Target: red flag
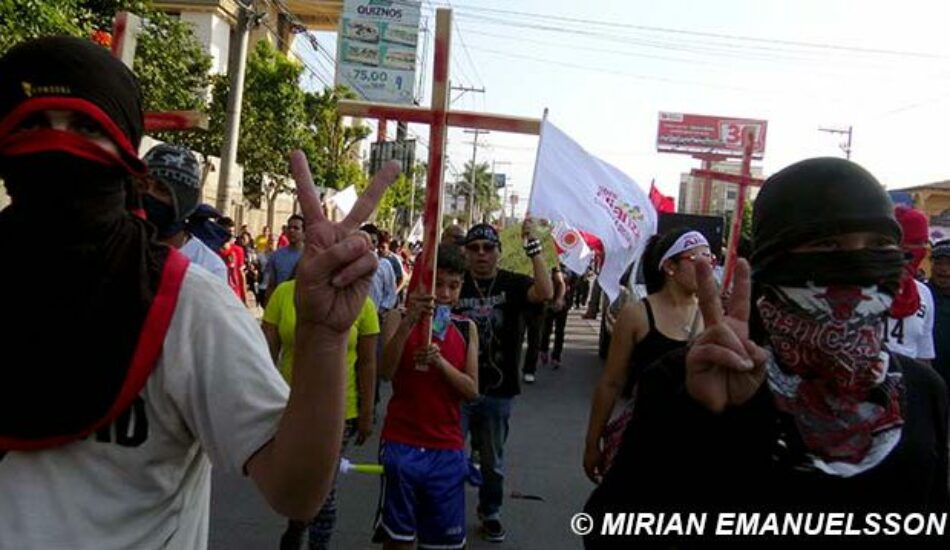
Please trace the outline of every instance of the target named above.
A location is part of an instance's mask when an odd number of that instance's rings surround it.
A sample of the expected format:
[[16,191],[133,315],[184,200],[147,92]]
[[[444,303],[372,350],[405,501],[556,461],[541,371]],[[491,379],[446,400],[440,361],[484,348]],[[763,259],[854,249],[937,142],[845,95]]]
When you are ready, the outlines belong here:
[[675,212],[675,205],[672,197],[665,196],[655,187],[655,180],[651,182],[651,187],[649,193],[649,199],[654,206],[657,212]]

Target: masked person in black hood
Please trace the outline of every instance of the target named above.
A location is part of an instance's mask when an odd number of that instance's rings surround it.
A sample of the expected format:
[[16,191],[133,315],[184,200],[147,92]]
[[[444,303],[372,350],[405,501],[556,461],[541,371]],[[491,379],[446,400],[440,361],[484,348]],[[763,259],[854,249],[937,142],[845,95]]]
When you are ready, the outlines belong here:
[[[131,180],[146,173],[136,151],[144,127],[140,95],[135,75],[99,45],[75,38],[46,38],[19,44],[0,58],[0,173],[12,202],[0,215],[0,246],[31,266],[30,270],[0,270],[4,307],[17,321],[0,330],[0,347],[8,356],[0,372],[0,548],[203,548],[207,547],[211,465],[249,475],[275,510],[294,519],[309,519],[323,503],[336,472],[343,427],[346,337],[367,293],[376,262],[367,238],[355,232],[398,169],[386,167],[344,222],[335,225],[324,218],[302,153],[291,157],[302,209],[308,214],[308,247],[298,267],[298,313],[295,355],[298,367],[290,393],[275,369],[257,323],[227,288],[205,271],[192,267],[179,252],[157,241],[154,227],[139,216],[142,210]],[[58,240],[60,248],[55,256],[30,244],[25,235]]]
[[[710,512],[705,537],[674,540],[644,537],[636,542],[660,547],[755,542],[768,547],[790,544],[841,543],[841,537],[796,539],[785,521],[796,520],[795,512],[855,513],[852,528],[862,536],[891,535],[884,523],[884,513],[948,512],[947,459],[947,399],[944,383],[935,372],[911,359],[885,351],[881,329],[900,282],[904,263],[900,232],[890,199],[875,178],[859,166],[841,159],[821,158],[798,162],[773,175],[763,186],[754,205],[752,271],[743,259],[738,265],[729,311],[723,311],[709,264],[697,262],[698,298],[706,329],[687,350],[672,352],[644,372],[638,385],[637,402],[617,461],[586,505],[597,526],[585,542],[588,549],[631,543],[623,537],[601,537],[600,520],[605,512]],[[778,531],[759,531],[779,538],[713,538],[723,512],[759,512],[760,527],[769,513],[776,512]],[[827,516],[812,515],[807,526],[814,530]],[[835,527],[829,523],[817,530],[833,536]],[[909,538],[905,542],[934,542],[934,538]]]
[[171,144],[160,144],[149,150],[144,157],[148,173],[141,181],[143,196],[143,204],[147,219],[156,227],[159,240],[177,249],[193,263],[204,268],[224,281],[229,281],[227,268],[218,253],[208,247],[200,240],[191,235],[187,229],[187,219],[198,208],[201,192],[201,172],[197,161],[189,149]]

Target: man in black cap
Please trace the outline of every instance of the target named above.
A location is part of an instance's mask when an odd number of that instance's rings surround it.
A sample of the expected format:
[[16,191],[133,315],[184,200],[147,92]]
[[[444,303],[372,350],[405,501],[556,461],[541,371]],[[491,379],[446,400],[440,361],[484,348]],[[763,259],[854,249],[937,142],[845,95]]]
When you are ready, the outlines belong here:
[[950,240],[943,240],[936,243],[931,250],[931,276],[928,285],[933,295],[935,308],[933,340],[935,345],[935,357],[933,365],[950,387]]
[[198,209],[201,192],[201,172],[197,161],[191,151],[185,147],[169,144],[160,144],[149,150],[143,158],[148,171],[147,177],[142,178],[143,204],[147,219],[157,228],[159,240],[177,249],[193,263],[204,268],[224,281],[228,281],[227,268],[218,254],[188,232],[186,220]]
[[[709,512],[714,526],[729,512],[776,513],[780,527],[793,512],[854,512],[853,528],[860,535],[881,535],[885,512],[947,512],[950,507],[947,480],[947,388],[935,371],[907,357],[888,352],[882,340],[882,326],[898,289],[905,260],[900,246],[901,232],[886,192],[873,176],[858,165],[841,159],[821,158],[798,162],[771,176],[762,187],[754,207],[752,268],[740,259],[728,311],[724,311],[709,264],[701,260],[696,267],[704,332],[684,351],[671,353],[645,371],[639,382],[635,409],[614,465],[586,505],[596,527],[585,543],[589,549],[631,544],[628,537],[598,537],[605,512]],[[702,538],[640,541],[685,547],[710,543],[717,528]],[[758,539],[764,547],[805,543],[803,538]],[[822,518],[818,534],[834,535],[835,529]],[[815,537],[808,544],[842,540]]]
[[543,260],[541,241],[532,234],[533,223],[526,219],[523,232],[526,236],[524,250],[531,260],[534,276],[530,277],[498,268],[501,251],[501,243],[497,230],[489,224],[479,224],[472,227],[466,235],[465,246],[468,269],[455,312],[474,321],[479,332],[479,400],[463,404],[463,425],[465,433],[472,432],[472,441],[480,460],[483,483],[480,488],[478,511],[481,521],[482,536],[490,542],[502,542],[507,534],[500,520],[504,486],[504,446],[507,439],[513,397],[520,393],[518,370],[524,333],[524,313],[529,304],[542,304],[553,297],[553,287],[549,271]]
[[[308,248],[298,267],[296,369],[290,392],[277,373],[257,323],[231,293],[205,270],[193,268],[179,252],[157,241],[154,226],[134,214],[142,210],[132,179],[146,174],[136,151],[144,127],[141,100],[135,75],[101,46],[76,38],[44,38],[17,45],[0,58],[0,171],[12,203],[0,213],[0,246],[32,266],[30,270],[0,270],[4,308],[18,319],[0,331],[0,348],[9,356],[0,372],[0,548],[203,548],[207,547],[211,465],[250,476],[275,511],[295,519],[310,519],[325,499],[336,472],[343,427],[346,336],[367,294],[376,262],[366,237],[355,232],[399,170],[395,165],[385,167],[345,221],[335,225],[324,218],[302,152],[290,156],[302,208],[308,216]],[[60,242],[55,257],[27,242],[26,234]]]

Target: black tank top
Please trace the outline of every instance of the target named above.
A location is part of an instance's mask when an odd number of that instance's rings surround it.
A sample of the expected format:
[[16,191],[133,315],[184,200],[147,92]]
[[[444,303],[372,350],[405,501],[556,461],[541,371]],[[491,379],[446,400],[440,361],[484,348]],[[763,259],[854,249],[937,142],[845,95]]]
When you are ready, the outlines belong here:
[[650,302],[645,297],[642,301],[645,306],[648,319],[648,325],[649,329],[646,335],[640,342],[636,343],[630,359],[627,378],[622,395],[625,399],[631,397],[634,386],[643,370],[667,353],[683,347],[687,344],[687,340],[674,340],[664,335],[657,329],[654,316]]

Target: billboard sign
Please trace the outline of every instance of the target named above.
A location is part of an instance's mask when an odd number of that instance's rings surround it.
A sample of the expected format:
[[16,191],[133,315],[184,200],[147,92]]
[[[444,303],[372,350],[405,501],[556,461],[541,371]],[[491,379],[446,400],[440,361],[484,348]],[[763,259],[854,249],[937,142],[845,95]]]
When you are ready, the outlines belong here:
[[410,105],[414,99],[414,89],[419,27],[421,16],[421,3],[417,1],[397,0],[345,0],[338,37],[336,84],[347,86],[356,92],[360,98],[367,101]]
[[743,153],[742,136],[746,128],[751,127],[755,134],[755,143],[753,149],[753,159],[762,159],[764,155],[767,126],[767,121],[762,120],[665,112],[660,112],[657,136],[657,151],[690,154],[711,154],[729,157],[741,157]]

